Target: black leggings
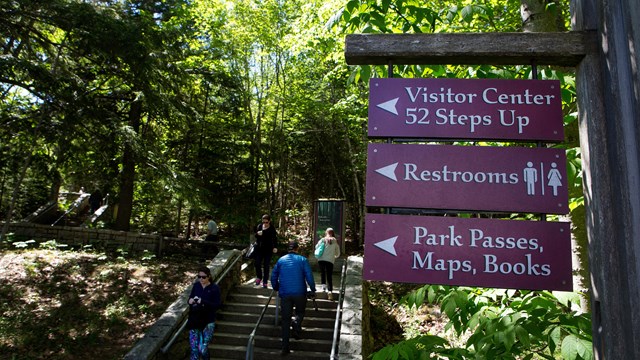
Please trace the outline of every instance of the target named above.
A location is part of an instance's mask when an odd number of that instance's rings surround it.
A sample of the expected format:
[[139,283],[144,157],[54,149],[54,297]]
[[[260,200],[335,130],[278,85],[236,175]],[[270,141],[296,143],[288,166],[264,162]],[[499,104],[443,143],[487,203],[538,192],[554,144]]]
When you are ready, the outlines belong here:
[[332,263],[328,261],[318,261],[321,273],[321,284],[327,284],[328,290],[328,291],[332,291],[333,289],[333,275],[332,277],[333,269],[333,263]]
[[269,279],[270,267],[272,256],[272,251],[265,252],[258,250],[255,257],[254,262],[256,273],[256,278],[261,279],[266,283]]

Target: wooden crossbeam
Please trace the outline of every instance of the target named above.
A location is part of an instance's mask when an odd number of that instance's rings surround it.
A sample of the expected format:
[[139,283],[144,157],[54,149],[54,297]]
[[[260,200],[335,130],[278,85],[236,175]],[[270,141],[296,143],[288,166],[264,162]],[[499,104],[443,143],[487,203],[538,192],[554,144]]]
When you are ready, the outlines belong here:
[[401,65],[429,65],[448,64],[479,65],[485,64],[494,65],[527,65],[533,62],[540,65],[576,66],[586,54],[597,52],[597,40],[595,31],[573,31],[561,33],[445,33],[423,34],[352,34],[346,36],[345,54],[347,65],[388,65],[389,63]]

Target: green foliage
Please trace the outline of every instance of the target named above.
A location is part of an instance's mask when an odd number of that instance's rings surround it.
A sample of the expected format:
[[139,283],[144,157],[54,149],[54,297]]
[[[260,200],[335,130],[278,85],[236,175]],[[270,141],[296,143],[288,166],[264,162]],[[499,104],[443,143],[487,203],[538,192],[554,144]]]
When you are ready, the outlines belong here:
[[59,243],[55,240],[48,240],[50,241],[43,242],[39,244],[39,248],[42,249],[51,250],[64,249],[68,247],[68,245]]
[[392,345],[387,346],[377,352],[372,356],[372,360],[385,360],[390,359],[395,360],[399,359],[414,360],[443,359],[443,358],[452,359],[465,359],[468,352],[461,349],[450,349],[446,348],[447,341],[437,336],[428,335],[424,335]]
[[18,249],[24,249],[36,244],[36,241],[32,239],[24,241],[17,241],[13,242],[13,246]]
[[[118,206],[118,216],[131,212],[130,219],[116,219],[115,224],[144,232],[181,233],[185,228],[184,224],[205,213],[211,213],[231,231],[245,231],[263,211],[279,217],[292,208],[306,210],[317,197],[342,197],[361,209],[363,181],[363,130],[366,119],[366,93],[347,85],[348,69],[342,60],[342,43],[336,33],[324,26],[339,2],[267,1],[237,1],[231,6],[224,2],[211,0],[147,2],[126,1],[113,3],[57,0],[48,2],[14,1],[2,9],[3,46],[11,55],[0,59],[3,95],[0,105],[0,210],[7,212],[13,188],[19,188],[14,214],[22,218],[62,190],[77,191],[81,186],[110,194],[110,203]],[[13,168],[27,167],[25,177],[17,176]]]
[[450,319],[445,327],[454,329],[459,336],[468,336],[465,348],[451,347],[445,339],[432,336],[426,341],[421,337],[414,338],[386,348],[374,355],[373,359],[428,359],[433,358],[468,359],[520,359],[543,358],[554,359],[561,355],[565,359],[593,359],[592,348],[591,323],[589,315],[579,311],[580,297],[574,293],[473,288],[456,288],[444,286],[426,286],[409,293],[399,302],[409,307],[422,306],[423,302],[439,303],[442,311]]

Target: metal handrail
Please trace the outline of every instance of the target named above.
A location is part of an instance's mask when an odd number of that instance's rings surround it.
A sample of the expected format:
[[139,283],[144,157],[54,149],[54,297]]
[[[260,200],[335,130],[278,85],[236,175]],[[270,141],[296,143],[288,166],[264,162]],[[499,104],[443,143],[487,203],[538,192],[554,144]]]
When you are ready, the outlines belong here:
[[[183,322],[179,328],[173,335],[166,345],[162,347],[160,351],[164,354],[166,354],[172,346],[175,341],[182,332],[186,328],[188,317]],[[234,268],[235,264],[243,258],[243,254],[239,254],[233,262],[228,266],[226,268],[216,279],[215,284],[219,284],[223,280],[230,270]]]
[[[256,323],[255,327],[249,336],[246,353],[245,360],[253,360],[253,352],[256,334],[259,327],[270,304],[272,299],[275,292],[276,291],[272,290],[266,303],[262,310],[259,318]],[[276,303],[276,313],[275,320],[277,325],[278,313],[277,315],[278,304]],[[278,297],[276,297],[276,302],[280,301]]]
[[348,259],[345,258],[342,269],[340,291],[339,293],[338,306],[336,310],[336,317],[334,327],[332,347],[331,348],[330,360],[338,359],[336,352],[338,346],[340,327],[341,329],[341,320],[343,309],[343,302],[346,284],[345,283],[346,274]]
[[55,226],[55,225],[72,211],[80,208],[80,206],[85,198],[89,197],[89,194],[80,194],[80,195],[70,206],[56,221],[51,224],[51,226]]

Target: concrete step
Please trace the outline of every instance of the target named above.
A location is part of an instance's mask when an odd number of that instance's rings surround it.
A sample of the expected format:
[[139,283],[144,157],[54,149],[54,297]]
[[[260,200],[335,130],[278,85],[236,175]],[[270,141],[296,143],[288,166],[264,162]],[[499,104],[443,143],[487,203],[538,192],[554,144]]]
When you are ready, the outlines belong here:
[[[236,312],[219,311],[217,319],[220,321],[243,323],[251,324],[255,325],[258,319],[259,313],[252,314]],[[306,312],[303,322],[303,326],[312,327],[329,328],[333,329],[335,321],[335,311],[333,317],[314,317],[315,310]],[[272,314],[266,314],[263,318],[262,324],[275,324],[275,314],[271,313]]]
[[[270,303],[254,340],[254,359],[259,360],[282,359],[281,348],[281,328],[275,318],[277,293],[270,288],[255,285],[253,280],[235,287],[227,297],[217,316],[215,334],[210,346],[212,359],[245,359],[247,343],[258,319],[268,301]],[[291,353],[285,356],[289,359],[302,359],[306,360],[327,359],[331,351],[337,306],[337,301],[327,300],[327,293],[317,292],[315,302],[308,299],[303,326],[302,338],[298,340],[291,338],[290,343]],[[334,284],[339,284],[339,274],[334,274]],[[314,275],[319,283],[319,274]],[[335,300],[338,296],[334,293]]]
[[[326,351],[330,352],[331,349],[332,339],[320,339],[306,338],[304,337],[312,332],[309,330],[303,330],[300,340],[290,339],[290,345],[291,349],[299,350],[312,349],[316,351]],[[222,345],[235,346],[246,346],[248,342],[248,336],[237,335],[225,333],[216,333],[214,337],[214,342]],[[269,336],[257,335],[254,339],[254,346],[257,348],[272,349],[281,349],[281,337],[278,329],[278,336]]]
[[[216,322],[216,332],[214,336],[216,336],[220,333],[237,334],[235,335],[244,336],[247,340],[249,335],[253,330],[255,326],[255,323],[241,323],[234,321],[219,321]],[[333,328],[321,327],[315,327],[307,325],[306,318],[303,322],[303,331],[306,339],[327,340],[332,340],[333,336]],[[278,325],[274,325],[272,317],[270,322],[263,322],[259,327],[256,335],[263,336],[274,337],[280,339],[281,333],[281,327]]]
[[[223,308],[220,312],[221,316],[227,313],[239,313],[249,317],[253,315],[258,315],[262,312],[264,305],[240,303],[233,303],[225,302]],[[318,306],[318,310],[315,309],[313,302],[309,301],[308,300],[305,312],[305,317],[324,318],[329,318],[334,319],[336,315],[336,308],[331,308],[321,307],[319,302],[317,300]],[[276,311],[275,305],[270,305],[264,315],[274,315]]]
[[[246,353],[246,346],[240,346],[216,344],[214,339],[214,343],[209,346],[212,359],[245,359]],[[319,359],[326,360],[329,356],[330,351],[310,351],[294,348],[297,341],[295,339],[290,343],[291,351],[285,358],[289,360],[308,360],[306,359],[312,360]],[[280,348],[264,348],[254,347],[254,360],[281,360],[283,357],[280,351]]]

